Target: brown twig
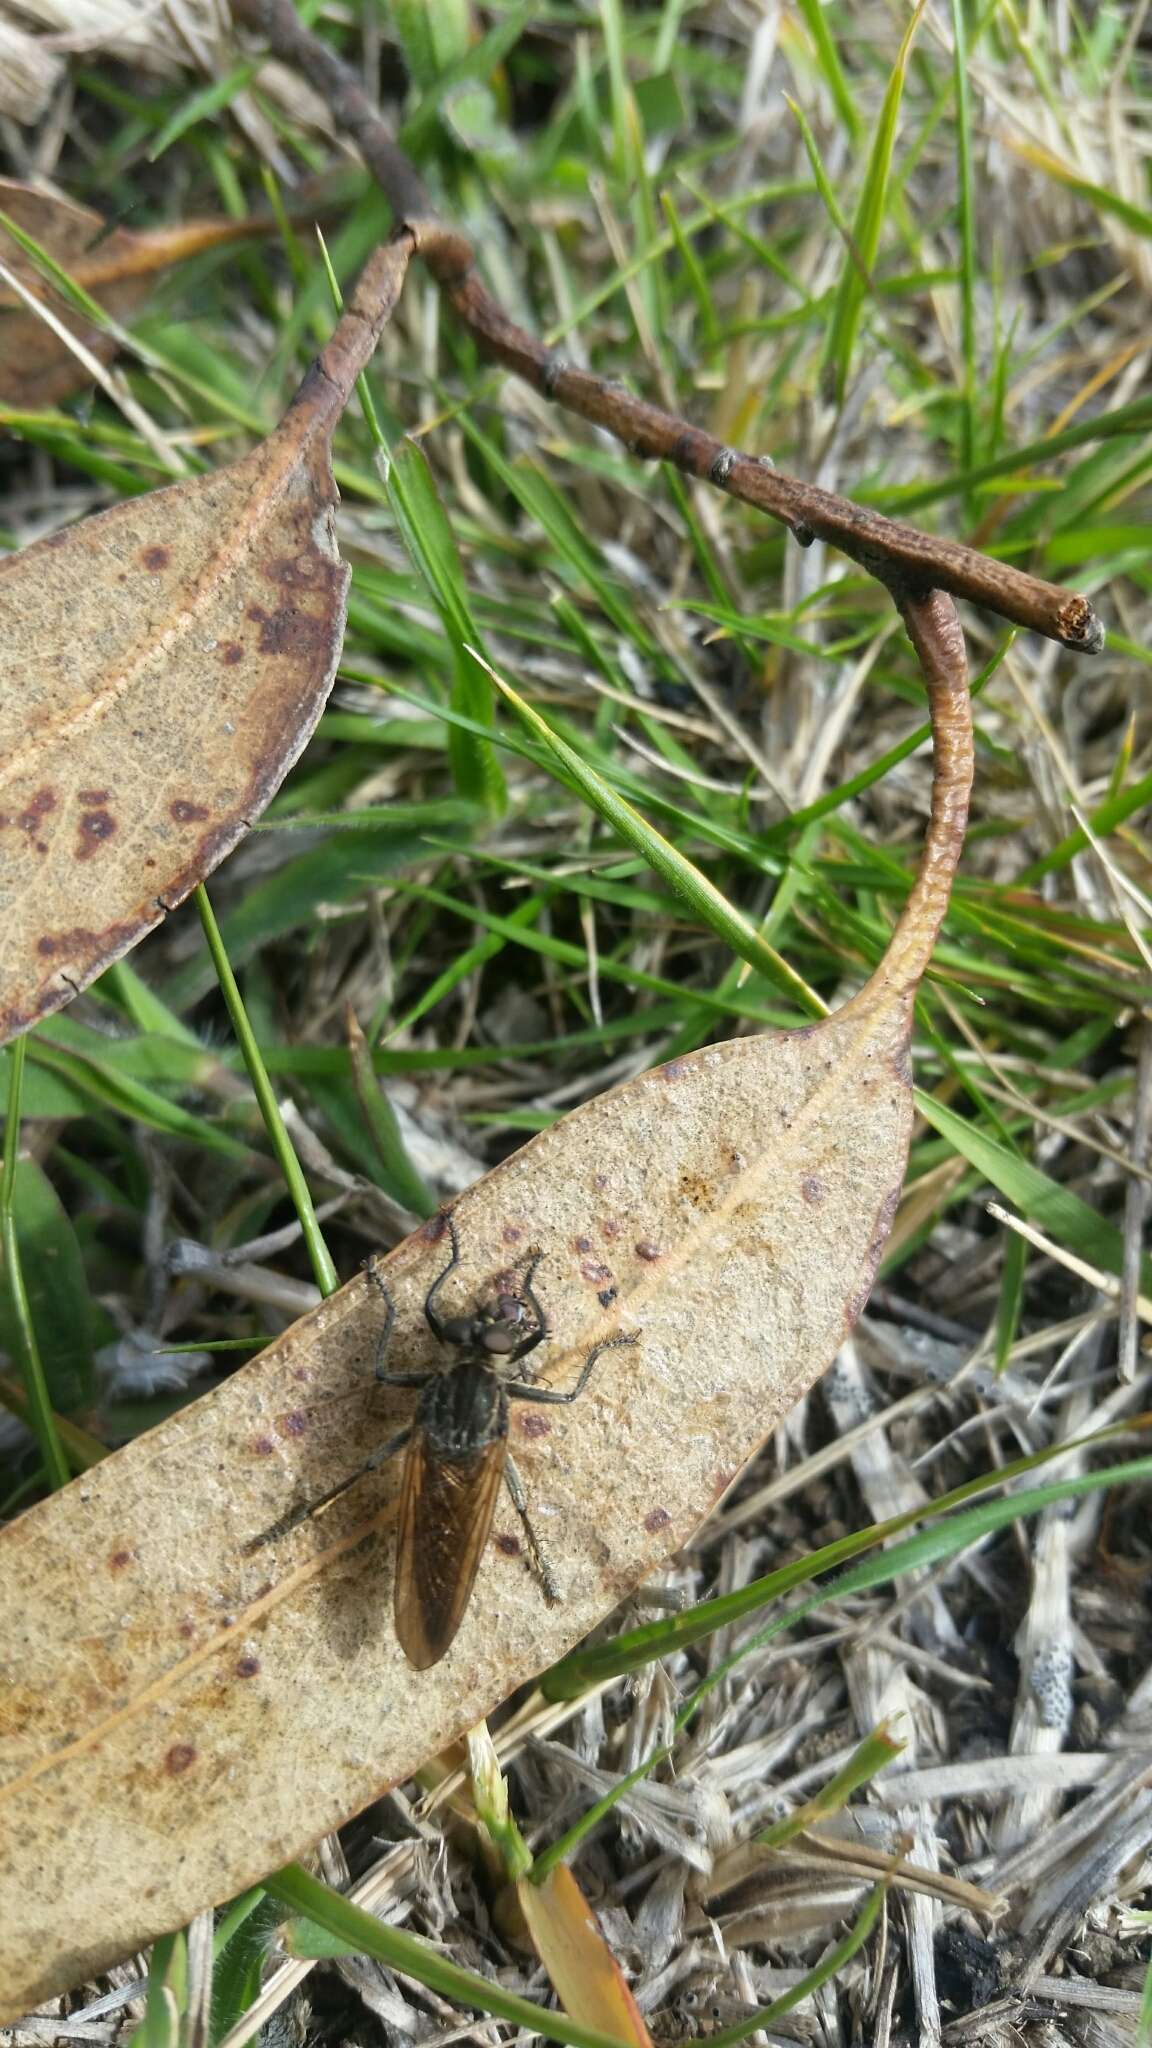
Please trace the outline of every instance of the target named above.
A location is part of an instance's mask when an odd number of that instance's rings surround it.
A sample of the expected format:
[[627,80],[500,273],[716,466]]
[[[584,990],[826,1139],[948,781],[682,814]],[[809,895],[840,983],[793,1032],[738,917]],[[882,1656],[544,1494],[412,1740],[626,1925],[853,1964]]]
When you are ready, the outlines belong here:
[[891,991],[911,1001],[926,969],[949,902],[951,888],[963,849],[974,766],[972,715],[963,632],[952,597],[940,589],[913,595],[892,589],[926,682],[933,737],[933,769],[931,811],[918,876],[879,964],[856,1000],[861,1005]]
[[818,537],[834,545],[888,585],[899,605],[938,589],[973,602],[1080,652],[1097,653],[1104,644],[1104,629],[1088,600],[951,540],[934,536],[775,469],[769,462],[733,450],[704,431],[627,393],[620,385],[580,369],[508,319],[481,281],[469,241],[438,219],[417,170],[394,141],[354,74],[298,17],[290,0],[233,0],[234,18],[262,32],[272,53],[297,66],[326,100],[336,124],[358,144],[368,167],[453,307],[486,356],[509,367],[542,394],[616,435],[639,458],[665,461],[782,521],[803,545]]

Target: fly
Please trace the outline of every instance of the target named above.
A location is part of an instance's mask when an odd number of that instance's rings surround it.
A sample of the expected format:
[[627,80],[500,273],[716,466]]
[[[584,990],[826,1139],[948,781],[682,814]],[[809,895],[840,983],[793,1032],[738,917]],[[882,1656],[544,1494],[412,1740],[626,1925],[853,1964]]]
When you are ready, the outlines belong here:
[[452,1254],[424,1298],[424,1317],[434,1338],[453,1355],[445,1366],[430,1371],[390,1372],[386,1360],[395,1317],[394,1304],[374,1261],[367,1268],[386,1305],[386,1319],[377,1350],[376,1377],[383,1384],[420,1390],[413,1422],[379,1448],[360,1470],[302,1512],[294,1513],[257,1540],[270,1541],[330,1502],[397,1453],[403,1452],[394,1594],[396,1635],[409,1661],[418,1669],[430,1668],[444,1656],[464,1619],[504,1481],[523,1526],[529,1559],[551,1604],[561,1597],[532,1526],[520,1477],[508,1448],[508,1406],[511,1399],[564,1406],[578,1399],[604,1351],[638,1341],[635,1335],[616,1336],[599,1343],[588,1353],[574,1387],[563,1392],[533,1384],[522,1363],[551,1333],[532,1284],[544,1253],[532,1250],[519,1293],[499,1292],[464,1315],[442,1316],[437,1303],[443,1287],[461,1260],[455,1219],[447,1217]]

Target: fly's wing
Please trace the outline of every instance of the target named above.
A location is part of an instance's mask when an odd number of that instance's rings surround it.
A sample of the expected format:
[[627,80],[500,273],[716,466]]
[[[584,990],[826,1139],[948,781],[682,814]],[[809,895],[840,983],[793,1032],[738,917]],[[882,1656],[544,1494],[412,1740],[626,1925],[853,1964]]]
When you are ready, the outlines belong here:
[[442,1658],[457,1632],[472,1591],[481,1556],[489,1536],[506,1458],[506,1441],[501,1435],[463,1458],[430,1457],[426,1435],[418,1429],[409,1445],[404,1464],[400,1502],[394,1610],[397,1637],[408,1659],[418,1670],[430,1667]]

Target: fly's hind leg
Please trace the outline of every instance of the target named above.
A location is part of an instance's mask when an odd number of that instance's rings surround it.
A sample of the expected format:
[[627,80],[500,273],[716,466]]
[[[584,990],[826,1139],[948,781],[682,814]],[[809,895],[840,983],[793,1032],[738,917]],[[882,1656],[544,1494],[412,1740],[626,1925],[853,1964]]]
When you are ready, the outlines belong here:
[[376,1469],[405,1447],[412,1433],[410,1425],[387,1441],[363,1464],[347,1478],[317,1498],[288,1512],[276,1522],[244,1545],[244,1554],[249,1555],[268,1544],[283,1537],[341,1497],[369,1473]]
[[504,1466],[504,1478],[511,1498],[521,1521],[530,1565],[538,1579],[549,1604],[556,1604],[561,1598],[559,1583],[542,1549],[529,1513],[522,1483],[513,1459],[509,1453]]

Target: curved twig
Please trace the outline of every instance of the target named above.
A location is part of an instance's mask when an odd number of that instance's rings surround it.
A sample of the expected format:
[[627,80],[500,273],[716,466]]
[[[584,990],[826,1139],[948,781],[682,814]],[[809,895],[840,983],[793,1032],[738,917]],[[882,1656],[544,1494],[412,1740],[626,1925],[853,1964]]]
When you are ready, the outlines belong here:
[[290,0],[232,0],[235,18],[262,32],[274,54],[297,66],[326,100],[335,121],[357,144],[401,225],[412,229],[419,252],[483,354],[509,367],[542,394],[611,432],[638,457],[665,461],[784,522],[803,545],[819,535],[883,581],[924,593],[936,589],[962,597],[1080,652],[1097,653],[1104,644],[1104,629],[1088,600],[951,540],[940,538],[777,470],[770,462],[730,448],[702,430],[633,396],[621,386],[573,365],[508,318],[479,278],[470,242],[438,219],[420,175],[394,140],[354,74],[298,17]]
[[910,1004],[929,962],[946,910],[963,847],[974,768],[973,726],[964,637],[954,601],[942,590],[911,594],[896,587],[891,590],[922,669],[928,694],[933,740],[931,812],[917,877],[878,967],[853,1001],[862,1008],[893,995]]

